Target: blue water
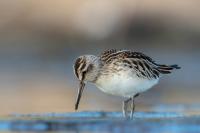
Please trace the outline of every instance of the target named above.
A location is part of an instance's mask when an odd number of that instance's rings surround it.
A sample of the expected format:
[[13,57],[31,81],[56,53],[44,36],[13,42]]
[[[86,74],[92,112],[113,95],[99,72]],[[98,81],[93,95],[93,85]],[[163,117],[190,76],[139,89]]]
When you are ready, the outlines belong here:
[[194,133],[200,132],[200,125],[199,127],[200,120],[200,116],[196,115],[186,115],[181,113],[165,112],[135,112],[133,120],[127,120],[122,117],[121,112],[79,112],[77,113],[58,113],[36,114],[30,114],[26,115],[16,114],[10,116],[8,120],[0,121],[0,131],[9,133],[20,132],[24,131],[25,132],[29,131],[36,132],[40,131],[41,132],[58,132],[63,133],[61,132],[84,133],[94,133],[98,132],[102,133],[124,133],[137,132],[141,133],[145,132],[152,133]]

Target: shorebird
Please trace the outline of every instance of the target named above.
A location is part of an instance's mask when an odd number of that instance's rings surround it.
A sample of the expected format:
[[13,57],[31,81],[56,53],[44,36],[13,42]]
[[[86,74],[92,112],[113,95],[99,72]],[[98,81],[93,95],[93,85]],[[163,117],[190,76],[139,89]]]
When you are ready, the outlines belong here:
[[[158,83],[159,80],[162,75],[169,74],[175,69],[180,69],[179,65],[165,65],[156,63],[153,59],[140,52],[134,52],[127,50],[120,50],[110,49],[112,50],[107,50],[102,53],[98,56],[92,55],[83,55],[77,58],[74,64],[74,72],[76,76],[80,81],[80,85],[76,102],[75,106],[75,110],[77,110],[84,88],[85,84],[88,82],[95,84],[100,90],[108,94],[124,97],[128,99],[124,101],[122,107],[123,111],[123,115],[127,118],[133,118],[133,115],[135,107],[134,100],[139,94],[148,90]],[[128,111],[128,106],[131,109]],[[131,102],[129,106],[128,105]]]

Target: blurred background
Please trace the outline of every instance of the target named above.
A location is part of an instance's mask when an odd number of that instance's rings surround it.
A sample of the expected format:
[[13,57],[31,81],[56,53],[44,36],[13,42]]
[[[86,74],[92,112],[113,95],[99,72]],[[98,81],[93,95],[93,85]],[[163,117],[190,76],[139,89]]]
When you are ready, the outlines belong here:
[[[200,0],[100,0],[55,0],[36,1],[34,0],[0,0],[0,104],[1,108],[0,115],[5,115],[13,113],[32,113],[55,112],[73,112],[78,86],[78,82],[73,73],[72,65],[77,56],[84,54],[91,54],[98,55],[104,50],[112,48],[121,49],[128,49],[145,53],[160,63],[173,64],[178,64],[183,68],[168,76],[163,77],[158,85],[151,90],[138,97],[136,101],[136,111],[151,111],[155,106],[162,105],[172,105],[176,106],[178,104],[195,105],[199,104],[200,98],[200,84],[199,80],[200,56]],[[107,95],[100,91],[93,85],[87,85],[79,107],[79,111],[88,110],[121,111],[121,98]]]

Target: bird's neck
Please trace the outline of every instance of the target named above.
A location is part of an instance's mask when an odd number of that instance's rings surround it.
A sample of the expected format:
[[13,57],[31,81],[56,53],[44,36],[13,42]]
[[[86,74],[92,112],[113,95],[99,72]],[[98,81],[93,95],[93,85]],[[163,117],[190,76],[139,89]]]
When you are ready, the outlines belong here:
[[90,81],[88,81],[94,83],[97,79],[99,75],[102,65],[102,64],[98,57],[94,60],[93,61],[92,63],[93,67],[91,71],[88,75],[90,77]]

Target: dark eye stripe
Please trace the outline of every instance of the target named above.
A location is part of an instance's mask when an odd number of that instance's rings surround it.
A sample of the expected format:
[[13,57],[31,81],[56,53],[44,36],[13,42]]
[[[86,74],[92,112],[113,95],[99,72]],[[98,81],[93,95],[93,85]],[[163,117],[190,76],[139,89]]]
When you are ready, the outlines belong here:
[[86,79],[85,78],[86,72],[87,71],[82,72],[82,80]]
[[77,76],[78,78],[78,69],[80,65],[81,61],[82,63],[82,58],[78,58],[75,63],[74,68],[76,77]]

